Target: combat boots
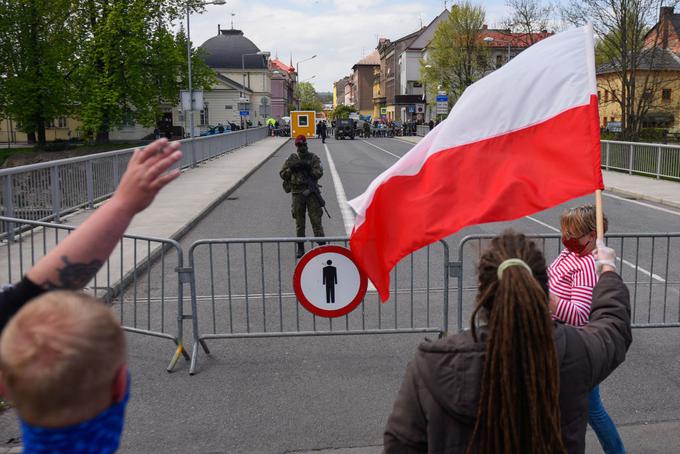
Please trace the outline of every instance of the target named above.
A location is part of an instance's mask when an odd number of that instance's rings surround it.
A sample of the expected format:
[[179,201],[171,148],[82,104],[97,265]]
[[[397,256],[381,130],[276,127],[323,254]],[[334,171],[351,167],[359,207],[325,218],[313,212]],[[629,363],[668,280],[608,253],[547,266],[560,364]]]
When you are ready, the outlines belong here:
[[297,244],[296,258],[299,259],[305,254],[304,243],[300,242]]

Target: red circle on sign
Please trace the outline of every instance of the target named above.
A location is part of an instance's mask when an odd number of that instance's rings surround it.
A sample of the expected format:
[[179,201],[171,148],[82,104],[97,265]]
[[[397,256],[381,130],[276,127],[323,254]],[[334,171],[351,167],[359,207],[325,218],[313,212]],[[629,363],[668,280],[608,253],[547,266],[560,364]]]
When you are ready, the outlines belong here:
[[294,290],[299,301],[306,309],[316,315],[329,318],[333,318],[343,316],[351,312],[360,304],[364,297],[367,290],[367,277],[357,265],[360,281],[358,293],[349,304],[340,309],[334,310],[325,310],[318,307],[313,304],[307,299],[302,290],[301,283],[302,272],[305,267],[311,260],[319,255],[326,253],[336,253],[345,256],[354,264],[353,257],[351,251],[344,247],[329,245],[325,245],[313,249],[304,255],[298,263],[295,269],[293,278]]

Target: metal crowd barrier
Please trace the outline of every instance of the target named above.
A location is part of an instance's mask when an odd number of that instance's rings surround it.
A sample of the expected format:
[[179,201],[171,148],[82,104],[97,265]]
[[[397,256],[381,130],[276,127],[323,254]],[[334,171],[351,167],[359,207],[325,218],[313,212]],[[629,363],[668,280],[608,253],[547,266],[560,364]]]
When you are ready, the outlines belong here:
[[[630,291],[632,324],[634,328],[680,327],[680,233],[606,234],[607,244],[615,249],[617,256],[617,269]],[[481,255],[487,248],[495,235],[474,235],[465,237],[460,243],[458,253],[458,261],[449,264],[450,275],[457,279],[458,296],[456,317],[458,331],[466,327],[474,307],[477,290],[477,268]],[[528,235],[544,253],[548,265],[558,256],[562,249],[560,235],[548,234],[546,235]]]
[[603,169],[612,170],[634,174],[680,181],[680,145],[670,145],[646,143],[610,141],[602,140],[601,145],[602,155],[601,160]]
[[[183,252],[181,246],[172,240],[126,234],[96,276],[85,287],[86,292],[107,302],[117,314],[124,330],[138,334],[172,340],[176,347],[167,370],[172,371],[180,357],[191,359],[183,346],[183,320],[190,317],[184,315],[183,302],[183,283],[178,273],[183,268]],[[69,235],[75,226],[55,224],[4,217],[0,217],[0,223],[3,228],[19,232],[11,242],[6,238],[0,242],[0,283],[17,283],[35,263]]]
[[[199,345],[208,354],[207,340],[216,339],[346,335],[410,333],[444,333],[448,331],[448,307],[449,279],[444,270],[449,256],[448,245],[442,241],[417,251],[403,259],[395,268],[391,277],[391,299],[381,305],[376,290],[370,288],[360,306],[351,313],[336,319],[320,318],[306,311],[297,301],[292,284],[292,271],[296,265],[295,250],[299,238],[271,238],[267,239],[221,239],[197,241],[188,249],[194,341],[190,374],[195,374]],[[320,240],[333,244],[347,245],[347,238],[340,238],[304,239],[308,246]]]
[[[9,217],[43,221],[53,220],[58,222],[62,216],[84,207],[92,207],[96,203],[109,197],[115,190],[134,150],[126,149],[5,169],[0,169],[0,202],[2,206],[2,214]],[[223,134],[182,140],[184,155],[182,159],[176,166],[180,168],[186,168],[267,137],[267,127],[259,127]],[[10,236],[15,232],[9,231]]]

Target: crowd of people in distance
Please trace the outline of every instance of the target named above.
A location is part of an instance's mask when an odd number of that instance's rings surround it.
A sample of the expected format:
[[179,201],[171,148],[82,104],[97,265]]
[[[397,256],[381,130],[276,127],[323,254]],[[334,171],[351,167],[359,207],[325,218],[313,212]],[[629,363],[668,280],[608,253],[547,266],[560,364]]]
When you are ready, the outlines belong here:
[[[587,422],[593,427],[606,452],[624,452],[622,443],[600,400],[598,385],[622,362],[632,341],[628,290],[616,271],[617,255],[595,233],[595,210],[590,205],[568,209],[560,219],[565,249],[549,267],[537,245],[522,234],[508,231],[494,238],[478,266],[479,289],[469,329],[419,346],[414,360],[409,364],[384,433],[385,453],[455,452],[466,453],[584,453]],[[79,292],[103,265],[135,215],[147,208],[161,189],[180,175],[178,170],[168,171],[181,157],[178,143],[160,139],[134,154],[113,197],[29,270],[20,282],[0,291],[0,393],[13,403],[20,420],[25,453],[113,453],[119,448],[132,381],[127,367],[125,339],[119,321],[102,302]]]

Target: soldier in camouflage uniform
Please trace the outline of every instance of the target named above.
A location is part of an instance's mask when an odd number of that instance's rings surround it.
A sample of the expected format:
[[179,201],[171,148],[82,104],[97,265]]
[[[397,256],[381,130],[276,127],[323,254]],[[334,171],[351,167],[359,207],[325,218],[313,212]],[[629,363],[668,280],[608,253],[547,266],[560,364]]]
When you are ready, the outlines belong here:
[[[284,191],[292,193],[292,215],[296,223],[296,236],[305,238],[305,230],[306,224],[305,213],[308,212],[309,217],[315,237],[325,237],[321,220],[323,211],[321,203],[315,194],[310,193],[308,182],[310,178],[315,185],[324,173],[319,157],[308,150],[305,136],[301,135],[296,138],[295,143],[298,152],[291,154],[284,164],[280,172],[280,176],[284,181]],[[304,243],[300,242],[297,246],[296,256],[300,258],[304,253]]]

